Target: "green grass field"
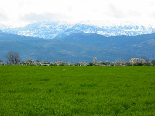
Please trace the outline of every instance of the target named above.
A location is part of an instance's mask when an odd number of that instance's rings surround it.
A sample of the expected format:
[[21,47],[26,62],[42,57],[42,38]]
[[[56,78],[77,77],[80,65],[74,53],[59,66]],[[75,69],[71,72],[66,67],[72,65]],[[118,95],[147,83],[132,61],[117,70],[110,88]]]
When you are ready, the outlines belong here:
[[90,67],[62,66],[55,66],[51,67],[43,66],[0,66],[0,115],[3,116],[39,116],[37,115],[44,116],[52,115],[63,116],[77,115],[88,116],[92,115],[97,116],[113,116],[117,115],[124,116],[155,116],[155,67],[151,66],[134,67],[130,66],[126,67],[102,67],[94,66]]

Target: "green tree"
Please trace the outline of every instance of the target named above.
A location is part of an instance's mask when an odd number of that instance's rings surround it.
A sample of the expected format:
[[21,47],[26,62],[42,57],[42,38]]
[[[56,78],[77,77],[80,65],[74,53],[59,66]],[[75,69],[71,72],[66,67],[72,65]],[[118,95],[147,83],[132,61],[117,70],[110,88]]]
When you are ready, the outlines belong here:
[[155,66],[155,60],[151,60],[153,61],[150,63],[154,64],[152,65]]

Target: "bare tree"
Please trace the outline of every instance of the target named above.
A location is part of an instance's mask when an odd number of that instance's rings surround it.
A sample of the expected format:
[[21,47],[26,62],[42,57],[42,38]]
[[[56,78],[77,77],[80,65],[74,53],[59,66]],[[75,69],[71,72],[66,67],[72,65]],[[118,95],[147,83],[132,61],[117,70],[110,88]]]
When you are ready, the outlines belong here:
[[7,64],[12,65],[18,65],[20,63],[21,59],[18,53],[16,52],[8,52],[6,56],[6,60]]

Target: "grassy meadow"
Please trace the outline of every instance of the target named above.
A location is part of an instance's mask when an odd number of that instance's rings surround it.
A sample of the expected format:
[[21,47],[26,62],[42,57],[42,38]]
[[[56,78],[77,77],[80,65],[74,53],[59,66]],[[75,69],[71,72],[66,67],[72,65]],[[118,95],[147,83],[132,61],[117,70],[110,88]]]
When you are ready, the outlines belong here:
[[125,116],[155,116],[155,67],[151,66],[145,66],[137,67],[139,66],[117,67],[110,67],[88,66],[84,67],[70,66],[9,66],[0,66],[0,116],[46,116],[50,115],[65,116],[70,116],[74,115],[79,116],[88,116],[92,115],[97,116],[118,116],[116,115]]

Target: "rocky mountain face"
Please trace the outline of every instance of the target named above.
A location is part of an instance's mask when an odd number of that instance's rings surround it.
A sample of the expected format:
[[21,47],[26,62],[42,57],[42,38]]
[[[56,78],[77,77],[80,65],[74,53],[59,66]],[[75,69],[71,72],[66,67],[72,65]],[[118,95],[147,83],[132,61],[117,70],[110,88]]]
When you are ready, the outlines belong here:
[[135,25],[123,25],[115,26],[117,25],[109,26],[102,26],[100,27],[91,25],[81,24],[70,24],[55,22],[40,22],[42,23],[37,23],[31,24],[21,28],[8,29],[4,29],[3,32],[4,32],[21,35],[28,36],[37,37],[47,39],[55,39],[53,38],[61,39],[65,38],[65,37],[74,33],[94,33],[108,37],[111,36],[119,36],[123,35],[130,36],[134,36],[138,35],[155,33],[155,29],[149,26]]

